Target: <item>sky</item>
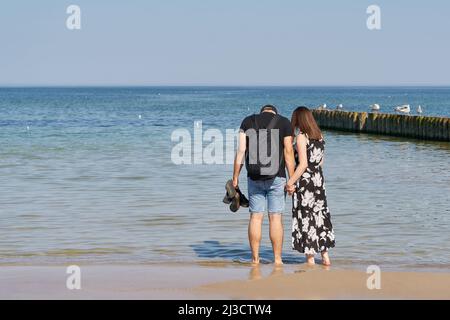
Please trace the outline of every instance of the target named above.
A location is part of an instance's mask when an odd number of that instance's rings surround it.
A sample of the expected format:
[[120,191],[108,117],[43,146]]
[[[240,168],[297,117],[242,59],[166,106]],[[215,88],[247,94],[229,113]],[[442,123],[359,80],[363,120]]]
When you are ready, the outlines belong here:
[[[450,0],[385,0],[381,1],[353,0],[318,0],[312,1],[290,0],[79,0],[1,0],[0,8],[0,86],[153,85],[308,85],[366,86],[417,85],[450,85]],[[81,30],[66,29],[67,7],[76,3],[81,9]],[[381,30],[369,30],[366,25],[368,5],[377,4],[381,9]]]

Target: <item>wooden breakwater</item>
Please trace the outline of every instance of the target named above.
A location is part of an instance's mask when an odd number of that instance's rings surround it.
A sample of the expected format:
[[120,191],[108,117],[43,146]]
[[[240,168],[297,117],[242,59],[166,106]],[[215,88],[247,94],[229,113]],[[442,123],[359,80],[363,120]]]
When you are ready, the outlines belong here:
[[406,137],[429,140],[446,141],[450,141],[450,118],[421,116],[398,114],[373,113],[361,112],[353,112],[329,110],[313,110],[314,117],[321,128],[353,132],[372,133],[377,134]]

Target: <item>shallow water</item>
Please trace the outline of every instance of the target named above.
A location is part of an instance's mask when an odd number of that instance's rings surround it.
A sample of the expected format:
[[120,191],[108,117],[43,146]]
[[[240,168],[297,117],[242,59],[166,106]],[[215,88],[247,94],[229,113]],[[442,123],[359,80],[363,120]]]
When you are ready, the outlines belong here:
[[[248,214],[244,209],[233,215],[221,201],[224,194],[224,183],[231,175],[232,165],[174,165],[171,160],[171,132],[177,128],[186,128],[192,132],[195,120],[202,120],[203,128],[236,129],[243,117],[256,111],[265,103],[275,103],[286,116],[298,105],[316,106],[322,103],[342,103],[352,110],[366,110],[369,104],[394,105],[403,103],[422,104],[427,115],[450,116],[450,89],[440,88],[109,88],[9,88],[0,91],[0,264],[43,264],[77,262],[108,263],[143,263],[165,261],[225,261],[248,262],[250,257],[246,233]],[[336,248],[331,253],[337,266],[378,264],[382,267],[419,270],[450,270],[450,144],[371,135],[342,133],[329,131],[326,135],[325,175],[329,202],[337,240]],[[286,233],[284,258],[287,263],[301,263],[305,259],[290,249],[290,200],[287,200],[285,220]],[[272,261],[266,218],[264,229],[262,255],[264,262]],[[246,190],[245,177],[241,176],[242,188]]]

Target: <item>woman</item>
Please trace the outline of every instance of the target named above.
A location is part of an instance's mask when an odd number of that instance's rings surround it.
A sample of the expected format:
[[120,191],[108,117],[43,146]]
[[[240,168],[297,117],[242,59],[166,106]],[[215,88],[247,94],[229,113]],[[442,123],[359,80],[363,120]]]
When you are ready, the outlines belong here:
[[322,256],[322,264],[328,266],[331,264],[328,253],[328,249],[335,246],[335,241],[333,229],[330,217],[330,211],[327,205],[325,188],[322,169],[325,142],[320,129],[317,124],[310,110],[305,107],[299,107],[293,112],[291,121],[295,137],[294,142],[295,148],[295,154],[297,166],[295,172],[287,183],[287,189],[294,191],[293,198],[293,218],[292,243],[293,249],[305,254],[307,259],[307,264],[315,264],[314,258],[315,254],[320,252]]

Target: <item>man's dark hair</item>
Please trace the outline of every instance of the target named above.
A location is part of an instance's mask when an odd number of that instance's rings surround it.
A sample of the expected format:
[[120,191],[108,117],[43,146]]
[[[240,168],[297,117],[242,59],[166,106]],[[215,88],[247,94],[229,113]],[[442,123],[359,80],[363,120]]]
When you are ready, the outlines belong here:
[[265,111],[272,111],[276,113],[277,115],[278,113],[278,111],[276,107],[272,105],[266,105],[262,107],[260,111],[260,113],[264,112]]

